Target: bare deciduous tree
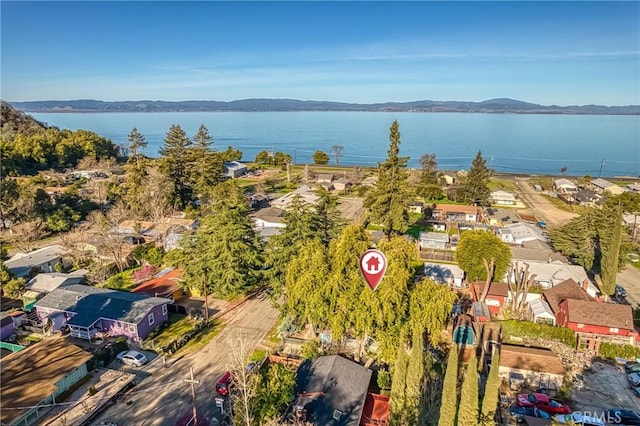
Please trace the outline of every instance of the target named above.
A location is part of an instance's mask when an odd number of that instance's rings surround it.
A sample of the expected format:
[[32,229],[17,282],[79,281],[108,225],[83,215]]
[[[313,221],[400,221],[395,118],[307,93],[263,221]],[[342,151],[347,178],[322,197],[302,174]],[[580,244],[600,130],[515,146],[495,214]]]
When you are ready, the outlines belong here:
[[80,268],[87,264],[91,260],[92,254],[87,250],[86,246],[89,236],[86,227],[80,227],[68,233],[60,235],[60,244],[64,249],[66,254],[65,256],[75,269]]
[[8,240],[17,248],[22,252],[27,253],[34,250],[38,246],[38,242],[46,235],[45,226],[44,222],[37,220],[38,221],[27,222],[13,226],[10,232],[11,232],[10,236]]
[[512,296],[511,305],[511,314],[520,315],[525,307],[526,300],[526,296],[537,275],[535,274],[529,275],[529,264],[524,263],[524,267],[520,267],[518,262],[510,265],[507,277],[507,283]]
[[334,156],[336,166],[337,165],[339,165],[339,161],[343,154],[344,146],[338,145],[333,145],[331,148],[332,152]]
[[235,387],[232,396],[232,402],[234,409],[234,424],[251,426],[254,420],[251,408],[251,404],[256,392],[257,380],[257,376],[250,371],[247,367],[248,360],[252,349],[246,339],[237,334],[235,341],[230,345],[228,370],[232,373],[233,380]]
[[120,205],[116,205],[111,209],[107,215],[94,211],[86,218],[92,232],[91,240],[98,249],[98,254],[102,252],[112,258],[115,263],[118,270],[123,271],[128,266],[127,255],[125,251],[126,245],[122,236],[114,232],[114,228],[123,220],[123,217],[127,217]]
[[489,261],[483,258],[483,260],[487,275],[486,282],[482,293],[479,299],[482,302],[484,302],[486,298],[488,293],[494,276],[495,270],[495,258],[493,258]]

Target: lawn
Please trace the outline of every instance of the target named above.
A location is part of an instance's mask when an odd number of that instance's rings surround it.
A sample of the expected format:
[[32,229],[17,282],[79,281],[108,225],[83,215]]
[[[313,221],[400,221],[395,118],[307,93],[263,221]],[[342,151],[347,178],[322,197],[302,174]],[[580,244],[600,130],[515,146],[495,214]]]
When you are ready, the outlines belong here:
[[509,179],[505,179],[491,178],[487,185],[491,191],[495,190],[516,191],[517,187],[514,181]]
[[136,287],[140,283],[135,283],[132,276],[133,272],[141,268],[143,266],[136,266],[136,267],[123,271],[112,276],[103,283],[99,285],[101,287],[124,291],[129,291]]
[[173,313],[170,312],[168,322],[165,329],[163,329],[161,333],[153,339],[153,343],[156,348],[164,347],[181,336],[194,329],[196,321],[184,315]]
[[420,232],[429,232],[433,231],[433,227],[431,226],[414,224],[409,227],[406,233],[406,234],[411,235],[416,241],[419,237]]
[[207,344],[222,330],[224,326],[220,320],[216,319],[212,321],[190,341],[171,356],[172,357],[181,357],[185,355],[197,352],[203,348]]

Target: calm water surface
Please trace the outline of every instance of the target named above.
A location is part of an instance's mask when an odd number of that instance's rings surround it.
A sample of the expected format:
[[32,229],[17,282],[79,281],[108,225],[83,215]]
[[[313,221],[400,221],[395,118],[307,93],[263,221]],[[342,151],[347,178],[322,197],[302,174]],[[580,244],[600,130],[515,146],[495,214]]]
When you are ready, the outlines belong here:
[[125,146],[128,134],[134,126],[144,134],[148,142],[147,155],[156,156],[167,131],[172,124],[178,124],[192,137],[202,123],[207,126],[215,142],[214,147],[221,150],[230,145],[241,150],[245,161],[252,161],[259,151],[272,149],[289,153],[298,164],[310,163],[315,149],[330,153],[332,145],[345,146],[341,164],[375,165],[386,158],[389,128],[394,118],[399,121],[401,136],[401,155],[410,157],[409,166],[418,167],[421,154],[435,152],[441,169],[467,169],[478,150],[495,170],[505,172],[544,173],[560,174],[560,168],[567,167],[569,175],[597,175],[604,157],[603,176],[640,175],[640,116],[544,115],[449,113],[312,112],[205,112],[199,113],[37,113],[33,115],[39,120],[61,128],[92,130]]

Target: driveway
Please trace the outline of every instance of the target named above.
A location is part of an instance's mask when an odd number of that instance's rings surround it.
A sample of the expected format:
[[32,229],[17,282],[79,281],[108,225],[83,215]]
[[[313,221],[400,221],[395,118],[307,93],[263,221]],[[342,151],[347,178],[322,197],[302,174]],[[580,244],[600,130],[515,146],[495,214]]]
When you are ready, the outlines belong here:
[[227,369],[229,346],[239,339],[245,339],[250,347],[257,347],[278,319],[278,313],[269,300],[259,296],[249,300],[234,310],[226,314],[221,318],[226,325],[220,333],[200,351],[180,359],[168,361],[168,367],[164,366],[161,357],[150,362],[144,371],[151,375],[144,380],[94,420],[91,424],[98,426],[102,422],[111,422],[121,425],[136,425],[173,426],[179,417],[192,410],[191,386],[183,381],[189,378],[191,368],[195,378],[199,383],[195,385],[196,403],[199,418],[206,418],[213,424],[219,424],[214,417],[219,414],[219,409],[215,407],[215,385],[217,381]]
[[633,308],[638,308],[640,305],[640,269],[637,268],[631,265],[627,265],[622,271],[617,274],[617,283],[624,287],[627,293],[627,301],[631,304]]
[[518,188],[516,192],[518,196],[528,207],[527,212],[545,221],[549,227],[553,227],[560,226],[568,222],[572,219],[578,216],[579,214],[562,210],[556,207],[548,200],[539,193],[532,187],[527,178],[517,178],[516,184]]

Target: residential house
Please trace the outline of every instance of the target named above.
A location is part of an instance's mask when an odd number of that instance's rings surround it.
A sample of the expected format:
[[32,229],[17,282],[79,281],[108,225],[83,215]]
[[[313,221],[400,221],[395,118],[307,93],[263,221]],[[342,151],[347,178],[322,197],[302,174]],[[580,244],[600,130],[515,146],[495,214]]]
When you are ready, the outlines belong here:
[[634,183],[626,186],[625,189],[626,191],[636,193],[640,193],[640,183]]
[[450,241],[449,234],[445,233],[431,232],[420,232],[418,241],[421,249],[446,249],[449,242]]
[[118,224],[116,228],[112,230],[113,233],[127,235],[147,235],[151,230],[154,227],[155,223],[151,221],[125,220]]
[[601,178],[597,178],[590,182],[590,186],[599,194],[619,195],[624,192],[624,188],[611,182]]
[[[92,358],[91,354],[74,345],[68,343],[62,338],[56,338],[32,345],[23,350],[7,356],[2,359],[0,398],[3,408],[0,412],[0,420],[2,425],[11,426],[15,425],[26,426],[38,424],[41,417],[48,412],[52,405],[58,402],[57,398],[87,376],[87,362]],[[15,409],[5,409],[10,407]]]
[[19,253],[4,262],[8,270],[17,278],[28,278],[34,270],[41,272],[55,272],[59,264],[62,267],[67,267],[68,263],[64,259],[65,251],[63,247],[59,245],[52,245],[27,253]]
[[316,178],[316,183],[320,185],[324,185],[331,186],[334,180],[334,175],[330,173],[319,173]]
[[499,360],[499,376],[508,382],[512,388],[516,389],[526,385],[536,387],[541,387],[553,390],[558,390],[562,387],[564,378],[564,369],[560,358],[551,349],[506,344],[502,343],[499,348],[500,353]]
[[229,161],[223,163],[223,173],[225,177],[232,178],[237,178],[244,175],[249,171],[246,165],[237,161]]
[[[569,279],[570,279],[584,287],[587,292],[594,298],[600,290],[590,281],[586,272],[583,267],[576,265],[566,264],[558,260],[554,260],[549,262],[528,261],[526,262],[529,266],[529,274],[535,274],[534,284],[544,289],[549,289]],[[519,266],[523,266],[522,262]]]
[[289,207],[294,198],[298,196],[305,202],[309,204],[315,205],[319,198],[314,189],[306,185],[302,185],[294,191],[286,194],[283,196],[276,199],[271,202],[271,206],[279,208],[285,210]]
[[502,190],[498,190],[490,193],[490,200],[493,205],[512,206],[516,204],[516,199],[515,195],[509,192]]
[[135,287],[131,292],[134,293],[143,294],[154,297],[160,297],[170,299],[172,303],[183,297],[184,293],[180,284],[182,277],[182,269],[166,268],[157,274],[151,279],[144,282]]
[[436,204],[433,210],[433,217],[439,220],[473,222],[479,221],[479,209],[475,206],[443,204]]
[[350,189],[353,185],[353,184],[348,178],[342,177],[332,182],[333,189],[336,191],[344,191]]
[[338,355],[334,355],[305,360],[298,369],[295,386],[296,399],[294,403],[296,417],[320,426],[330,425],[339,426],[358,426],[361,422],[372,374],[371,370]]
[[555,252],[547,242],[535,239],[537,240],[525,241],[520,245],[510,245],[513,263],[517,261],[521,264],[531,261],[547,263],[549,262],[558,261],[564,263],[568,263],[568,260],[559,252]]
[[533,322],[541,324],[547,324],[556,325],[556,319],[555,315],[553,311],[549,305],[544,299],[540,298],[536,298],[527,302],[528,309],[529,319]]
[[573,194],[572,199],[572,203],[580,206],[587,207],[594,207],[601,201],[602,197],[595,192],[591,190],[587,189],[580,189],[577,193]]
[[574,193],[578,191],[578,187],[571,181],[565,178],[561,178],[553,180],[553,187],[556,192],[561,193]]
[[540,228],[532,224],[521,222],[509,224],[501,228],[496,229],[497,234],[501,240],[509,244],[516,244],[521,245],[525,243],[525,242],[538,240],[546,243],[547,239]]
[[89,340],[98,335],[124,336],[134,341],[140,341],[146,338],[149,333],[168,319],[168,305],[170,301],[164,298],[152,297],[143,294],[126,292],[82,285],[72,285],[67,287],[57,288],[35,303],[35,308],[39,318],[52,324],[54,332],[65,326],[69,327],[71,336]]
[[27,291],[22,296],[24,309],[30,311],[37,300],[57,288],[75,284],[81,284],[85,282],[88,271],[84,268],[70,273],[43,273],[37,275],[26,284]]
[[559,303],[567,299],[571,299],[587,301],[592,301],[595,299],[587,293],[574,279],[567,279],[561,283],[543,292],[543,298],[548,304],[557,320],[559,312]]
[[251,219],[253,220],[256,231],[264,238],[268,238],[274,235],[281,233],[286,226],[284,222],[285,211],[276,207],[267,207],[251,215]]
[[441,178],[445,185],[449,185],[448,186],[456,184],[458,181],[458,179],[456,175],[450,174],[444,173],[446,174],[441,174],[440,178]]
[[578,347],[597,350],[601,342],[605,342],[626,345],[635,345],[637,334],[634,325],[632,307],[628,305],[615,303],[608,303],[567,298],[559,303],[556,315],[558,325],[574,330],[578,339]]
[[0,341],[5,341],[9,339],[15,335],[15,325],[13,320],[11,316],[8,312],[2,311],[4,312],[0,312]]
[[424,263],[424,276],[431,279],[436,282],[460,288],[463,288],[464,272],[461,268],[454,264]]
[[512,223],[517,223],[522,221],[521,217],[516,210],[507,208],[489,207],[485,209],[486,213],[485,219],[485,223],[492,226],[502,227]]
[[[491,314],[497,315],[507,302],[509,295],[509,288],[507,283],[501,282],[493,282],[490,287],[484,302],[488,307]],[[479,301],[486,284],[485,282],[476,282],[471,284],[472,294],[473,301]]]
[[409,204],[408,208],[410,213],[422,214],[424,209],[424,202],[420,201],[414,201]]

